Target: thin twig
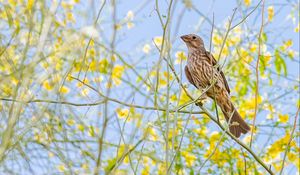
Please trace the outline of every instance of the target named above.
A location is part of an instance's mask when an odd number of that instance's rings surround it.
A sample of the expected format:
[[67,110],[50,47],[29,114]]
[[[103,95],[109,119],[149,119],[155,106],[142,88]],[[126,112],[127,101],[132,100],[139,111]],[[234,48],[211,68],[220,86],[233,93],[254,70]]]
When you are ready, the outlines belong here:
[[300,108],[300,106],[299,106],[295,116],[294,123],[290,136],[290,138],[287,145],[285,150],[283,159],[280,172],[279,174],[281,175],[283,173],[284,165],[288,151],[289,151],[291,142],[292,142],[294,133],[295,130],[297,125],[296,126],[297,121]]
[[259,62],[261,54],[261,49],[262,35],[264,24],[264,5],[265,1],[263,0],[262,8],[262,12],[261,19],[262,20],[260,29],[258,41],[259,43],[258,52],[258,56],[256,64],[256,80],[255,97],[255,107],[253,120],[252,125],[251,135],[250,140],[250,149],[252,145],[253,136],[255,128],[255,123],[258,110],[258,105],[259,87]]

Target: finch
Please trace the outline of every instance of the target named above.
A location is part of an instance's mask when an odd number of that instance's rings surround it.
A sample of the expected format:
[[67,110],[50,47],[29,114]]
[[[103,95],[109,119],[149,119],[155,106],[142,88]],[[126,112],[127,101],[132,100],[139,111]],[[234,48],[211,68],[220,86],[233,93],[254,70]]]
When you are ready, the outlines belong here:
[[230,90],[226,79],[224,73],[220,69],[217,64],[217,62],[213,56],[210,52],[206,51],[203,40],[198,36],[194,34],[180,36],[185,43],[188,49],[188,59],[187,64],[185,67],[185,74],[189,82],[194,85],[198,89],[203,89],[208,88],[205,95],[216,101],[217,105],[221,108],[226,120],[229,124],[229,130],[234,136],[238,138],[242,133],[245,134],[250,130],[250,128],[237,111],[234,106],[230,99]]

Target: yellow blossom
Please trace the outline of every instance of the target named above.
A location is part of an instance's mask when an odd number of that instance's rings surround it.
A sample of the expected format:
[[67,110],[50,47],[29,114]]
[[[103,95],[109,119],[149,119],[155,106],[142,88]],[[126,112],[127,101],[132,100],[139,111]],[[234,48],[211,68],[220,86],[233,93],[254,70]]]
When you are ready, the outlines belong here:
[[59,91],[64,94],[67,94],[69,92],[69,88],[65,86],[62,86]]
[[134,23],[130,21],[128,22],[127,23],[127,28],[130,29],[134,27]]
[[67,12],[66,17],[67,15],[67,20],[71,22],[74,22],[75,20],[74,16],[72,12]]
[[219,141],[219,140],[221,136],[219,132],[215,131],[211,133],[210,137],[210,141],[213,143],[217,141]]
[[30,10],[31,10],[34,4],[34,1],[36,0],[28,0],[27,5],[27,9]]
[[84,125],[80,124],[76,124],[78,125],[76,126],[79,131],[83,132],[85,128]]
[[125,69],[125,67],[120,65],[117,65],[113,68],[112,73],[112,79],[113,83],[117,86],[121,84],[121,78]]
[[58,171],[63,172],[66,170],[65,166],[62,164],[61,164],[57,166]]
[[68,125],[71,126],[75,124],[75,121],[72,119],[68,119],[67,122]]
[[183,51],[178,51],[177,53],[176,51],[175,58],[176,56],[175,64],[180,64],[183,60],[187,60],[187,58]]
[[[248,101],[244,103],[242,107],[244,107],[246,109],[254,109],[255,107],[255,101],[256,101],[255,97],[253,97],[248,100]],[[257,104],[260,104],[262,102],[262,98],[263,97],[259,96],[257,98]]]
[[258,47],[257,44],[252,43],[249,48],[250,50],[250,52],[255,53],[256,52]]
[[129,114],[129,110],[125,108],[126,109],[123,109],[117,108],[116,111],[119,118],[127,118]]
[[107,59],[105,58],[99,61],[99,72],[102,73],[107,73],[107,68],[109,63]]
[[85,88],[83,89],[82,89],[80,93],[81,93],[82,96],[87,96],[90,90],[88,89],[90,88]]
[[159,47],[162,45],[163,39],[161,36],[158,36],[154,38],[154,44]]
[[171,102],[175,102],[177,99],[177,98],[176,94],[174,94],[170,96],[170,100]]
[[148,54],[150,52],[151,48],[149,44],[145,44],[143,47],[143,49],[142,49],[144,53]]
[[85,84],[88,84],[89,82],[90,81],[86,78],[82,79],[84,80],[80,80],[82,81],[77,83],[77,87],[81,87]]
[[251,0],[244,0],[245,5],[248,6],[251,4]]
[[268,21],[272,21],[274,16],[274,7],[273,6],[269,6],[267,10],[268,10]]
[[150,173],[149,174],[150,169],[149,165],[144,165],[144,167],[141,172],[141,175],[149,175]]
[[293,41],[290,39],[286,41],[285,40],[283,47],[284,45],[284,49],[286,49],[292,46],[293,45]]
[[49,91],[53,89],[54,87],[54,85],[47,80],[43,82],[43,87],[47,90]]
[[212,41],[214,45],[220,45],[224,42],[223,41],[220,35],[216,34],[214,34],[213,37]]
[[84,162],[81,166],[81,168],[85,170],[89,169],[89,164],[85,163]]
[[156,174],[161,175],[165,175],[166,173],[166,164],[162,163],[160,165],[159,163],[158,169],[158,173]]
[[185,104],[186,103],[190,101],[190,99],[188,95],[186,94],[184,90],[181,90],[179,101],[179,105]]
[[153,127],[150,126],[148,127],[144,130],[144,136],[148,136],[149,135],[150,140],[155,141],[159,140],[158,139],[158,136],[156,132]]
[[194,163],[197,158],[195,155],[187,151],[182,151],[181,153],[183,157],[184,157],[186,161],[186,165],[187,167],[191,167]]
[[54,157],[54,154],[52,152],[48,152],[48,157],[50,158]]
[[286,113],[285,115],[279,114],[279,118],[278,121],[282,123],[287,123],[289,119],[288,115]]

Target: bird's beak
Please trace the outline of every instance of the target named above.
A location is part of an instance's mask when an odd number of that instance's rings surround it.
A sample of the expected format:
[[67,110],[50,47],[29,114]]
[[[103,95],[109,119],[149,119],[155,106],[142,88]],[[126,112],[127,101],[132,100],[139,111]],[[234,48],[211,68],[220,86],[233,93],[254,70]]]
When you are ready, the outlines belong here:
[[188,40],[188,35],[182,35],[180,38],[185,42],[189,41]]

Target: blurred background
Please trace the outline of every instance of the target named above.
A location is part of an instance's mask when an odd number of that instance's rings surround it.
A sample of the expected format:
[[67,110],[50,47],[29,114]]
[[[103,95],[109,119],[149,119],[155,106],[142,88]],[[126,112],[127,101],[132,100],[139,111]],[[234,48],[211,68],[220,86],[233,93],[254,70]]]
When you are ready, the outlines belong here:
[[[0,0],[0,170],[0,174],[197,174],[296,174],[300,169],[299,150],[299,80],[299,2],[295,0],[274,1],[240,0],[223,1],[219,0],[206,1],[202,0],[63,0]],[[221,113],[210,99],[205,100],[203,109],[195,106],[186,92],[197,98],[201,93],[188,83],[183,70],[187,60],[187,49],[179,36],[194,33],[203,38],[206,49],[214,55],[226,76],[231,90],[231,98],[239,112],[253,130],[235,141],[219,127],[227,125]],[[220,116],[220,123],[214,122]],[[247,149],[240,144],[246,145]]]

